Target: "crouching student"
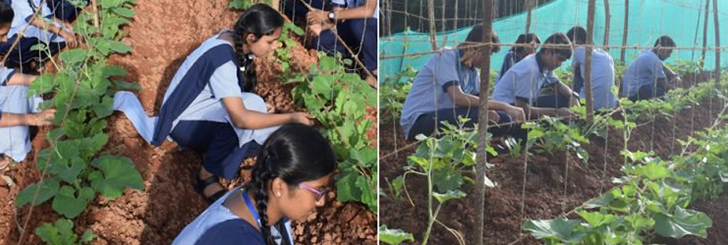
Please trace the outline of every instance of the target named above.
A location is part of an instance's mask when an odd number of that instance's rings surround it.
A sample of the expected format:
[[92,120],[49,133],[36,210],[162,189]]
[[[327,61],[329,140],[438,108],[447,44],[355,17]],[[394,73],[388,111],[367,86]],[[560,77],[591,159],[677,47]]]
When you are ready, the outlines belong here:
[[334,153],[326,139],[316,130],[310,127],[298,124],[289,124],[281,127],[266,140],[254,166],[251,181],[243,186],[230,191],[210,206],[191,223],[184,228],[174,241],[173,245],[183,245],[190,244],[203,245],[208,244],[213,245],[239,244],[254,245],[293,244],[289,220],[304,221],[316,208],[324,205],[328,186],[332,179],[336,166]]
[[494,88],[492,99],[501,102],[523,108],[527,118],[534,119],[544,116],[572,117],[576,115],[567,108],[579,104],[579,96],[564,84],[553,74],[553,70],[559,67],[563,62],[571,57],[572,53],[569,40],[564,33],[555,33],[545,40],[544,45],[537,53],[528,56],[509,69]]
[[[613,58],[607,52],[599,48],[592,49],[591,74],[591,80],[593,103],[593,109],[597,111],[603,108],[614,108],[617,104],[617,100],[612,91],[614,84],[614,79],[615,75]],[[583,46],[586,42],[587,33],[585,28],[577,26],[570,29],[567,34],[570,40],[575,47],[572,60],[572,65],[574,72],[574,91],[578,92],[580,97],[585,98],[584,78],[583,76],[587,65],[585,60],[586,48]]]
[[[459,125],[458,117],[464,117],[470,119],[463,127],[473,127],[478,121],[478,116],[480,81],[479,74],[477,70],[488,57],[485,51],[485,47],[467,47],[476,42],[482,42],[483,27],[479,25],[474,27],[466,38],[466,42],[462,43],[455,49],[446,49],[432,56],[414,80],[412,87],[404,102],[400,124],[403,128],[406,140],[412,140],[419,134],[430,135],[438,128],[442,128],[446,122],[452,125]],[[500,127],[491,128],[491,132],[496,136],[511,134],[518,134],[521,126],[507,123],[515,121],[519,122],[524,120],[523,110],[507,104],[496,101],[489,101],[490,118],[496,118],[498,123],[508,125]],[[492,43],[498,43],[498,37],[493,33]],[[494,52],[499,51],[496,46]]]
[[497,84],[500,78],[514,65],[527,56],[534,53],[537,47],[541,42],[537,35],[533,33],[519,35],[517,39],[516,44],[525,45],[529,46],[515,46],[511,48],[504,58],[502,66],[496,78],[495,83]]
[[669,36],[661,36],[656,41],[653,48],[642,52],[639,57],[633,61],[623,75],[622,96],[626,97],[633,101],[655,98],[664,96],[667,90],[673,88],[677,84],[681,83],[681,78],[669,68],[663,65],[663,61],[667,59],[671,56],[672,50],[676,45],[673,39]]
[[135,126],[142,137],[156,147],[169,138],[183,148],[190,149],[204,154],[203,164],[195,188],[212,203],[227,192],[218,182],[219,176],[230,180],[239,174],[240,166],[244,159],[255,155],[264,141],[278,126],[292,122],[313,125],[311,115],[304,113],[268,114],[265,102],[261,97],[253,93],[257,78],[253,58],[267,56],[276,47],[284,21],[280,13],[265,4],[256,4],[245,11],[236,23],[233,30],[224,30],[205,41],[189,55],[179,68],[165,94],[159,117],[149,118],[135,95],[126,91],[118,92],[114,99],[114,109],[123,111]]
[[36,78],[36,76],[16,73],[15,70],[2,67],[0,73],[0,163],[7,156],[6,162],[10,159],[16,162],[21,162],[31,150],[29,126],[41,126],[50,125],[49,121],[54,119],[55,110],[47,110],[42,112],[38,112],[35,107],[43,100],[38,96],[27,98],[28,87]]
[[[5,34],[0,37],[4,41],[0,46],[0,53],[8,55],[5,65],[8,67],[22,67],[28,69],[35,70],[39,68],[40,63],[49,57],[54,55],[66,46],[73,47],[77,46],[76,38],[69,20],[75,19],[75,15],[68,15],[68,20],[60,19],[55,16],[54,12],[50,9],[49,4],[43,4],[44,0],[29,0],[27,1],[12,1],[11,5],[4,3],[0,3],[0,34]],[[32,50],[30,49],[37,44],[45,44],[49,50],[50,54],[44,51]],[[11,50],[12,45],[18,38],[17,45]],[[36,10],[40,12],[36,16]],[[62,2],[58,1],[60,6]]]

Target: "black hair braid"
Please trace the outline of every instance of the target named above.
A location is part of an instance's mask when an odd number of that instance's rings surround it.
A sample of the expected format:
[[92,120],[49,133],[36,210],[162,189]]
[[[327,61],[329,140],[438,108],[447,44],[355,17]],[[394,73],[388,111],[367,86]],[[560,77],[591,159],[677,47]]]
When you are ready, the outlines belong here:
[[238,70],[239,76],[243,78],[240,82],[240,85],[244,92],[252,92],[257,84],[257,75],[255,71],[255,64],[252,60],[247,58],[243,51],[243,38],[247,35],[247,31],[243,30],[243,26],[238,26],[234,32],[233,37],[235,51],[235,55],[239,65],[243,70]]
[[273,178],[275,177],[271,170],[271,166],[273,155],[269,151],[261,162],[261,160],[257,161],[250,184],[250,187],[255,190],[254,196],[256,203],[256,209],[259,215],[260,221],[260,228],[264,241],[268,244],[275,244],[271,234],[270,226],[268,226],[268,217],[267,213],[268,203],[268,186]]

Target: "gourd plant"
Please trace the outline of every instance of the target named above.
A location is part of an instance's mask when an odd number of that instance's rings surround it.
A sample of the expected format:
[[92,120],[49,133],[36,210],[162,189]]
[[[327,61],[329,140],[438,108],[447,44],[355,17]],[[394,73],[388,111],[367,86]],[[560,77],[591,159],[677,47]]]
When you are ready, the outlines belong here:
[[367,134],[370,128],[375,127],[373,119],[368,117],[367,109],[376,107],[377,91],[370,86],[355,73],[347,73],[337,58],[327,56],[320,51],[318,64],[310,64],[310,74],[298,74],[293,81],[298,81],[298,85],[292,90],[294,100],[305,108],[321,125],[335,152],[340,163],[338,168],[342,171],[337,177],[337,198],[341,201],[358,201],[367,205],[373,212],[377,212],[377,151],[374,145],[376,138],[369,138]]
[[[38,154],[37,161],[42,180],[30,185],[20,192],[15,200],[16,206],[21,207],[28,204],[36,206],[51,200],[53,210],[71,220],[83,213],[89,202],[95,198],[97,193],[108,199],[120,197],[127,187],[143,190],[144,185],[140,174],[131,161],[125,157],[108,155],[102,151],[109,139],[104,130],[107,126],[106,118],[112,114],[113,96],[116,90],[138,88],[137,86],[114,78],[125,75],[126,71],[121,67],[107,64],[107,56],[114,54],[123,54],[132,51],[131,47],[119,41],[126,34],[120,31],[120,27],[129,23],[129,19],[135,16],[135,12],[130,8],[137,2],[133,0],[99,0],[97,12],[85,11],[80,14],[74,28],[74,33],[86,42],[78,48],[67,50],[58,55],[60,62],[52,61],[58,73],[45,73],[32,83],[28,94],[52,94],[53,98],[41,104],[43,108],[57,108],[56,117],[53,123],[58,127],[48,132],[46,139],[51,145]],[[47,223],[35,230],[44,242],[66,244],[66,240],[75,243],[75,235],[70,231],[68,220],[60,220],[53,225]],[[86,233],[81,240],[87,242],[94,238]],[[42,52],[49,52],[47,47],[35,46]]]
[[[406,186],[407,175],[412,174],[427,177],[427,204],[428,218],[427,227],[423,236],[421,244],[427,244],[433,227],[436,222],[445,226],[436,219],[443,204],[448,201],[465,197],[466,193],[460,189],[465,183],[475,183],[468,175],[472,176],[475,172],[477,139],[478,135],[477,130],[465,130],[462,126],[447,125],[437,137],[427,137],[418,134],[417,138],[420,142],[416,152],[408,157],[408,164],[405,168],[405,173],[401,176],[405,189],[405,193],[409,196]],[[461,234],[451,229],[446,227],[463,245],[465,242]],[[464,124],[467,119],[460,118],[460,125]],[[494,153],[493,149],[489,147],[487,151]],[[411,205],[415,205],[410,198]]]

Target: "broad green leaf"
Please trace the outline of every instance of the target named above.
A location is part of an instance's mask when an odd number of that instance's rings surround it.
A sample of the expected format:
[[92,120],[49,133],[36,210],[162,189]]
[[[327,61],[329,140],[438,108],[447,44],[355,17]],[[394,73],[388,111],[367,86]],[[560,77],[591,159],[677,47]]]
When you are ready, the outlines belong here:
[[[36,206],[43,203],[51,198],[57,194],[59,187],[59,180],[52,178],[50,179],[46,179],[41,183],[34,183],[30,185],[21,191],[18,195],[15,200],[15,205],[18,207],[24,206],[26,204],[31,203],[31,205]],[[35,198],[34,202],[31,201]]]
[[535,237],[538,239],[557,239],[566,243],[578,243],[585,237],[586,233],[577,229],[580,224],[581,223],[577,220],[560,219],[546,220],[529,220],[523,225],[522,230],[530,232]]
[[433,192],[433,196],[437,199],[440,204],[444,203],[449,200],[462,198],[466,196],[466,193],[463,192],[459,190],[451,190],[444,193]]
[[81,242],[86,243],[88,243],[92,241],[98,237],[90,230],[86,230],[82,236],[81,241]]
[[116,41],[111,41],[109,42],[110,46],[111,50],[112,50],[118,53],[125,54],[123,53],[128,53],[132,51],[132,47],[124,43]]
[[90,188],[84,187],[78,192],[78,196],[76,195],[76,191],[73,187],[67,186],[62,186],[53,201],[52,204],[53,209],[60,214],[68,218],[75,218],[85,210],[88,203],[94,196],[94,191]]
[[655,231],[660,235],[665,237],[680,238],[687,235],[695,235],[703,238],[707,237],[707,228],[712,227],[712,220],[705,214],[701,212],[693,210],[687,210],[678,206],[675,210],[675,213],[671,215],[657,214],[654,216],[655,222]]
[[463,178],[462,173],[456,170],[449,168],[443,168],[433,167],[433,178],[435,185],[436,189],[440,192],[448,192],[452,190],[458,189],[464,182]]
[[96,171],[89,176],[89,179],[93,188],[107,198],[115,198],[121,196],[124,190],[128,187],[140,190],[144,189],[143,181],[139,172],[128,158],[115,156],[103,156],[93,161],[93,165],[102,171]]
[[362,196],[360,189],[355,186],[356,181],[358,176],[355,171],[348,169],[343,171],[339,179],[336,184],[337,188],[337,199],[342,202],[353,200],[358,200]]
[[62,52],[59,56],[64,62],[72,64],[83,62],[87,57],[89,53],[85,50],[81,49],[73,49],[66,51]]
[[35,229],[35,234],[42,239],[41,240],[47,244],[60,245],[75,245],[77,241],[77,235],[72,231],[73,223],[69,220],[61,218],[62,219],[57,220],[55,224],[48,223],[44,223],[39,227]]
[[114,8],[112,11],[124,17],[131,18],[135,16],[136,16],[136,12],[133,10],[126,8]]
[[388,229],[385,224],[379,227],[378,236],[380,241],[392,245],[396,245],[400,244],[405,241],[410,242],[414,242],[414,236],[410,233],[405,232],[400,229]]

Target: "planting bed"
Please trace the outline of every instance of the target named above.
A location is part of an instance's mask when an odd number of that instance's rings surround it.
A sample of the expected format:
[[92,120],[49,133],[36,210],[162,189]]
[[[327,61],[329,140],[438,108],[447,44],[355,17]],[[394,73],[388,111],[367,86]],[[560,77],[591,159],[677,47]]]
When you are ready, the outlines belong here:
[[[525,185],[525,199],[521,197],[524,180],[524,156],[516,158],[504,153],[488,162],[495,166],[487,170],[487,176],[498,186],[485,189],[484,224],[483,240],[487,244],[508,244],[515,241],[522,235],[527,237],[517,244],[539,244],[528,234],[520,230],[526,219],[550,219],[569,211],[589,200],[599,196],[612,186],[611,179],[622,175],[621,169],[625,159],[620,153],[624,145],[621,131],[609,128],[608,142],[596,137],[589,138],[592,143],[582,146],[589,154],[589,164],[584,164],[573,152],[568,156],[563,152],[551,154],[547,153],[538,153],[528,157],[528,168]],[[384,179],[392,180],[404,173],[403,169],[407,164],[407,157],[415,152],[416,147],[411,147],[392,156],[395,140],[399,149],[410,143],[402,139],[401,126],[393,127],[393,119],[385,117],[380,124],[382,149],[380,156],[391,155],[381,160],[381,183],[386,195],[381,197],[381,224],[414,234],[416,240],[421,242],[423,233],[427,226],[427,181],[424,176],[408,175],[405,184],[416,207],[412,206],[403,192],[399,200],[394,200]],[[680,111],[672,118],[660,116],[652,123],[641,123],[632,133],[628,146],[631,151],[654,151],[656,155],[665,159],[672,154],[679,154],[681,146],[676,140],[685,140],[695,132],[711,125],[722,108],[718,98],[708,99],[691,108]],[[476,214],[473,184],[466,184],[464,190],[468,195],[464,198],[449,201],[442,207],[438,220],[453,229],[460,231],[467,237],[473,230]],[[710,201],[701,201],[694,205],[696,209],[707,213],[714,221],[714,227],[708,230],[709,234],[707,239],[692,237],[677,240],[673,244],[720,244],[725,238],[726,223],[720,220],[725,216],[725,192],[720,198]],[[436,223],[428,244],[458,244],[454,235]],[[705,74],[686,76],[684,87],[694,86],[696,82],[709,79]]]

